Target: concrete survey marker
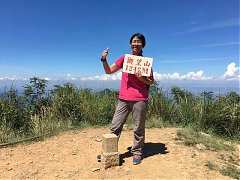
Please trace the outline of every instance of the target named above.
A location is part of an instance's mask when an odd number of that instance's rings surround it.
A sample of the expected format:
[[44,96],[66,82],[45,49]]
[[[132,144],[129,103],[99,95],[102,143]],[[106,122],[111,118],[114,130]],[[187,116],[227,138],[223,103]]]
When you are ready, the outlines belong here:
[[104,168],[106,169],[113,166],[118,166],[120,163],[120,159],[118,151],[118,137],[114,134],[105,134],[103,135],[102,148],[102,154],[101,161]]
[[103,136],[102,151],[104,153],[118,152],[118,139],[116,135],[114,134],[104,134]]

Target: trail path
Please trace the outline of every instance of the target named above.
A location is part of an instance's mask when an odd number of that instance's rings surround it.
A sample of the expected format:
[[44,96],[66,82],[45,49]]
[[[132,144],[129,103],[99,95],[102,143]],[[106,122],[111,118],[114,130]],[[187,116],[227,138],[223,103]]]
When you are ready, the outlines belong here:
[[[230,179],[229,177],[223,176],[218,172],[213,170],[209,170],[206,165],[207,161],[216,160],[217,156],[217,152],[209,151],[200,151],[194,147],[187,147],[175,140],[177,128],[146,129],[146,145],[147,157],[137,166],[132,165],[132,157],[126,156],[121,166],[112,168],[105,170],[101,168],[101,164],[96,161],[96,156],[101,153],[101,140],[102,134],[109,132],[107,128],[90,128],[73,131],[64,132],[56,136],[47,139],[43,141],[35,142],[28,144],[20,144],[14,147],[0,148],[0,179],[155,179],[190,179],[194,180],[199,179]],[[121,154],[127,153],[127,148],[132,145],[133,135],[132,130],[127,130],[123,132],[119,142],[119,150]]]

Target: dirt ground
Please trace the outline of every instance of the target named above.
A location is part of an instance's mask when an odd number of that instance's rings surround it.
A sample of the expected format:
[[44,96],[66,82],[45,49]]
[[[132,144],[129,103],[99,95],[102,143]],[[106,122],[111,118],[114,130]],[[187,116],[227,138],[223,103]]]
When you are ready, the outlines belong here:
[[[0,179],[179,179],[190,179],[194,180],[199,179],[231,179],[222,175],[218,172],[213,170],[209,170],[206,165],[208,161],[216,160],[216,152],[206,150],[200,151],[194,147],[187,147],[175,140],[177,128],[146,129],[146,156],[140,165],[132,165],[132,157],[125,156],[124,161],[121,166],[115,167],[105,170],[101,167],[101,163],[97,162],[96,156],[101,153],[101,140],[102,134],[110,132],[105,128],[90,128],[73,131],[64,132],[56,136],[41,141],[28,144],[20,144],[14,147],[0,148]],[[119,142],[119,150],[121,154],[127,154],[127,148],[131,146],[133,138],[133,134],[132,130],[124,130]]]

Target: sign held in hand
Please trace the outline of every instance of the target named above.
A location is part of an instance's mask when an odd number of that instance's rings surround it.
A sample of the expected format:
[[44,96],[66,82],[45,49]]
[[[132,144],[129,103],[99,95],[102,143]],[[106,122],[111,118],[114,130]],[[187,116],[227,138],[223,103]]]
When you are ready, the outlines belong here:
[[149,77],[151,73],[152,64],[153,62],[153,58],[138,56],[127,54],[126,54],[124,59],[123,68],[123,72],[130,73],[130,74],[134,74],[138,73],[142,75],[143,76],[145,76]]

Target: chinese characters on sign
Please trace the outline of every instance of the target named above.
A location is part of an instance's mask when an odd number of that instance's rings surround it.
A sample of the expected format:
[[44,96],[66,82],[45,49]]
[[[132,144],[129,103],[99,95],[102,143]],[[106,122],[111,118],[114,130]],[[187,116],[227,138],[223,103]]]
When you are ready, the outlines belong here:
[[148,57],[137,56],[128,54],[126,54],[124,59],[123,68],[123,72],[124,72],[132,74],[139,73],[143,76],[147,76],[149,77],[151,73],[152,63],[153,63],[153,59]]

